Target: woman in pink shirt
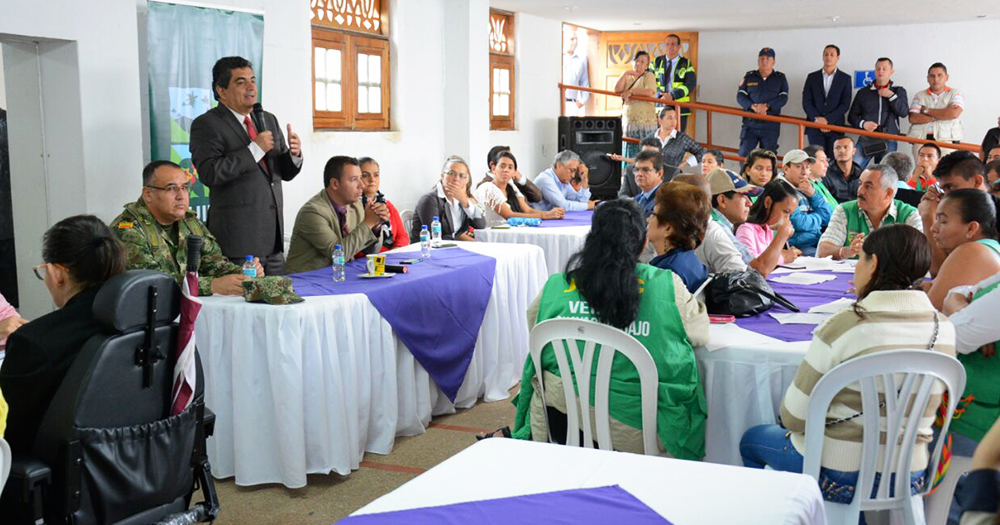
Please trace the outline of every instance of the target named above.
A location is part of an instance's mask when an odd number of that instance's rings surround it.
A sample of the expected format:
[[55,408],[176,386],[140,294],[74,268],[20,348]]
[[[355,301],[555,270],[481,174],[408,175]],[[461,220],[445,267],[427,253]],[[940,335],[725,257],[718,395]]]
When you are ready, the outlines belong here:
[[23,319],[9,302],[0,293],[0,350],[5,347],[7,337],[16,329],[28,321]]
[[755,258],[749,265],[766,278],[779,264],[793,261],[801,252],[794,248],[784,249],[789,238],[795,232],[789,217],[798,207],[798,196],[794,188],[782,179],[776,179],[766,184],[762,193],[751,208],[747,220],[736,229],[736,238],[746,245]]

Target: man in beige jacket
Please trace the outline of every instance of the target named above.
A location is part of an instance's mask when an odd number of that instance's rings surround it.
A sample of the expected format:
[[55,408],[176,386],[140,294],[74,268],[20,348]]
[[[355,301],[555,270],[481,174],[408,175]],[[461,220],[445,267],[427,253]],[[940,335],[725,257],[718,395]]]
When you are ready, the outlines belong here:
[[310,271],[329,266],[335,245],[342,245],[347,261],[352,260],[355,255],[372,247],[381,245],[381,223],[389,220],[389,212],[384,204],[372,201],[365,207],[361,202],[363,187],[360,167],[356,158],[344,156],[333,156],[324,167],[324,189],[305,203],[298,213],[295,222],[285,270],[288,274]]

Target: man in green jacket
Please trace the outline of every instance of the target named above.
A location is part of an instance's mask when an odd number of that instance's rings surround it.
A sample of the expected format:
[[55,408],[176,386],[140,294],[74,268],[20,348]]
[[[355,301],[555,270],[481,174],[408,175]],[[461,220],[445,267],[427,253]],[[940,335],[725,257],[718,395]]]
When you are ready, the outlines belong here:
[[[214,236],[189,208],[190,179],[187,173],[178,165],[169,161],[155,161],[144,167],[142,195],[137,201],[126,205],[124,211],[109,224],[127,249],[127,269],[145,269],[158,270],[171,276],[179,284],[186,273],[187,235],[194,234],[203,238],[199,268],[199,295],[243,295],[241,282],[246,279],[242,273],[242,268],[224,257]],[[258,259],[253,258],[257,276],[263,276],[263,270]]]
[[361,203],[364,185],[359,164],[355,157],[333,156],[324,167],[324,189],[307,201],[298,212],[293,229],[286,265],[286,272],[290,274],[310,271],[329,266],[336,245],[342,245],[347,262],[357,254],[371,250],[374,254],[381,245],[381,223],[389,221],[389,213],[386,206],[373,200],[366,206]]

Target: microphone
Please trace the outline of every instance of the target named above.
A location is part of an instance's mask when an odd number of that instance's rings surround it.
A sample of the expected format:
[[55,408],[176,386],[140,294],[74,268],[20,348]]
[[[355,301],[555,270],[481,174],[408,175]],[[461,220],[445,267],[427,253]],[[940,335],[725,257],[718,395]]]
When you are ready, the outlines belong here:
[[259,103],[255,103],[252,110],[254,118],[258,133],[267,131],[265,122],[264,117],[264,112],[262,106],[262,104],[258,102]]
[[200,261],[200,254],[204,240],[199,236],[191,234],[187,236],[186,240],[187,246],[187,271],[197,273]]

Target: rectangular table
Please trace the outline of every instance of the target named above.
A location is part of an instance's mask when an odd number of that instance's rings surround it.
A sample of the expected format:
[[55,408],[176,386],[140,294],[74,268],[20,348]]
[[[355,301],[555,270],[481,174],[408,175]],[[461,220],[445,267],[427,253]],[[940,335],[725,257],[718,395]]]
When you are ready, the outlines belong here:
[[[237,485],[280,483],[292,488],[305,486],[307,473],[348,473],[357,468],[365,451],[388,454],[397,435],[422,435],[432,416],[474,405],[481,396],[486,402],[504,400],[520,376],[527,350],[526,309],[548,279],[541,250],[537,247],[464,242],[462,248],[497,258],[494,284],[469,369],[453,403],[445,397],[364,294],[309,297],[301,304],[281,306],[248,303],[239,297],[206,297],[196,328],[197,343],[205,371],[206,403],[217,415],[215,435],[207,442],[215,476],[222,478],[235,476]],[[418,251],[416,245],[401,250]]]
[[808,475],[742,468],[698,462],[508,439],[488,439],[473,445],[354,513],[359,515],[563,490],[604,486],[617,484],[675,525],[785,524],[823,525],[825,521],[822,498],[816,481]]

